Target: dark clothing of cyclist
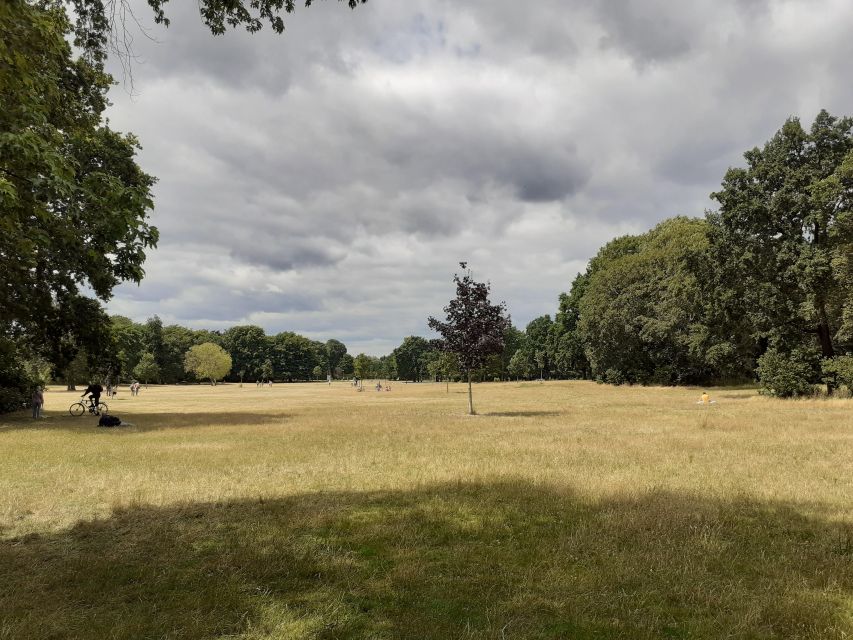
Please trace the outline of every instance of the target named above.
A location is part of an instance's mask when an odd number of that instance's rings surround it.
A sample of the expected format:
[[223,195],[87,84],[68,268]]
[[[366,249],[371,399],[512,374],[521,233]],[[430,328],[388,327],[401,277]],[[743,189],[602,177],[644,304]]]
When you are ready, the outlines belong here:
[[92,406],[97,406],[99,402],[100,396],[103,390],[102,386],[98,384],[90,384],[86,389],[81,396],[82,397],[87,396],[85,395],[90,394],[90,400]]

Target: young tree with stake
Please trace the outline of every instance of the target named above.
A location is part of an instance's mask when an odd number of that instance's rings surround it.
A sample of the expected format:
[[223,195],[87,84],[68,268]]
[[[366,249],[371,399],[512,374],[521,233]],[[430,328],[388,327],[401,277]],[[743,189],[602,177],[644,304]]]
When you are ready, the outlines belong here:
[[460,262],[460,266],[465,272],[463,278],[455,273],[456,296],[444,309],[447,320],[443,322],[433,317],[428,318],[429,327],[441,335],[443,349],[456,355],[458,362],[468,381],[468,396],[469,414],[474,415],[471,380],[472,371],[484,366],[489,356],[501,353],[504,346],[504,333],[510,325],[510,319],[506,312],[505,302],[494,306],[489,299],[490,284],[474,281],[466,262]]

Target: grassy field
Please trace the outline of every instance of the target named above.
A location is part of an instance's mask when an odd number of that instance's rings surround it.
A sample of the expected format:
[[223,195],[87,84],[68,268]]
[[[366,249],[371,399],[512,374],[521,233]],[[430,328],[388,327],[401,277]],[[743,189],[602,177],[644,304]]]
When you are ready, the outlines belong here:
[[718,404],[697,407],[698,389],[614,388],[577,382],[477,385],[474,400],[481,415],[468,417],[464,386],[396,384],[391,392],[356,392],[345,384],[149,388],[133,399],[125,389],[110,408],[133,426],[99,430],[94,417],[71,418],[66,411],[76,395],[53,388],[46,396],[46,418],[36,423],[26,416],[0,417],[0,638],[288,639],[293,638],[853,638],[853,400],[774,401],[747,390],[710,390]]

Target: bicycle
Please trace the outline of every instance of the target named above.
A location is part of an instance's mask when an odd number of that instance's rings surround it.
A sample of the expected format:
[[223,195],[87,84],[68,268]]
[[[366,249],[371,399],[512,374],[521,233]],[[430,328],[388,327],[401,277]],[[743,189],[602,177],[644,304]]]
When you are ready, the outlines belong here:
[[108,414],[108,405],[102,402],[98,402],[97,406],[92,405],[91,402],[77,401],[69,407],[69,413],[73,416],[82,416],[87,411],[93,415]]

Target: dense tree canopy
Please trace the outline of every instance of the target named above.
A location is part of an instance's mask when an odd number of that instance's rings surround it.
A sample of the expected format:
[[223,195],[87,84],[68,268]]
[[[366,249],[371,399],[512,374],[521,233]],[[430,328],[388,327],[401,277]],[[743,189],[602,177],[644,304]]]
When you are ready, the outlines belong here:
[[840,346],[847,349],[853,342],[853,290],[850,286],[850,266],[853,249],[853,118],[836,118],[822,110],[808,132],[793,117],[762,147],[746,152],[747,167],[730,169],[725,176],[720,190],[712,195],[721,206],[709,219],[714,228],[711,237],[719,267],[718,290],[737,292],[730,299],[729,317],[742,316],[753,339],[783,354],[818,349],[822,359],[834,358]]
[[347,355],[347,348],[341,341],[334,339],[328,339],[325,344],[325,350],[327,369],[327,373],[335,377],[341,377],[342,373],[341,366],[344,356]]
[[144,352],[141,356],[138,362],[132,370],[132,376],[145,383],[154,382],[159,382],[161,378],[161,370],[154,357],[150,352]]
[[708,259],[708,224],[702,220],[675,218],[664,222],[645,235],[617,239],[601,251],[591,265],[588,284],[579,305],[580,315],[578,325],[593,374],[612,382],[654,382],[668,384],[699,382],[712,376],[705,360],[708,330],[704,323],[703,306],[707,290],[700,277]]
[[108,370],[121,366],[105,360],[111,338],[109,324],[97,301],[81,294],[84,289],[103,301],[109,298],[115,285],[123,281],[139,282],[146,250],[157,245],[157,232],[148,222],[153,181],[134,161],[138,146],[134,137],[113,131],[102,120],[111,78],[87,57],[76,57],[67,39],[72,28],[61,4],[6,0],[0,4],[0,149],[0,340],[6,343],[2,351],[11,355],[11,372],[0,361],[0,387],[13,388],[23,376],[25,359],[43,356],[59,369],[68,364],[82,347]]
[[232,358],[221,346],[211,343],[204,343],[193,347],[185,354],[185,368],[201,379],[210,380],[211,384],[215,385],[217,381],[223,378],[232,370]]
[[427,360],[425,356],[431,349],[429,341],[424,338],[416,336],[409,336],[404,339],[401,345],[394,349],[392,353],[396,364],[396,375],[401,379],[415,381],[421,381],[427,373]]
[[546,334],[544,317],[528,326],[525,345],[513,362],[513,370],[527,372],[535,360],[563,376],[590,376],[609,382],[699,383],[759,377],[768,392],[783,396],[805,394],[815,382],[826,381],[829,391],[844,380],[846,356],[853,348],[853,118],[836,118],[822,110],[808,132],[792,117],[768,143],[745,153],[747,167],[729,169],[718,192],[711,194],[721,205],[703,220],[680,218],[668,219],[646,234],[617,238],[603,247],[560,299],[558,318]]
[[269,351],[267,337],[263,329],[253,325],[244,325],[229,328],[222,335],[222,345],[228,352],[232,359],[232,367],[233,371],[241,381],[245,378],[252,380],[260,377],[264,362],[268,359]]

